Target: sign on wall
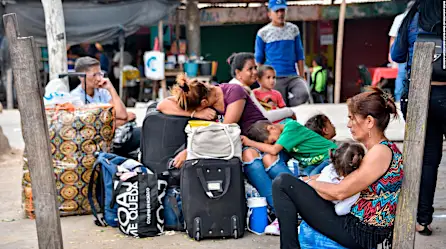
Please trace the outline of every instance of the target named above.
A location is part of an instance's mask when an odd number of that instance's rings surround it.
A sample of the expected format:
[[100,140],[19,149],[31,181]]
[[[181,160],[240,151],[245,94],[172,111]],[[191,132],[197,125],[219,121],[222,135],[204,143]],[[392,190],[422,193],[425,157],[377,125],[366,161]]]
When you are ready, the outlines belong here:
[[157,80],[162,80],[166,77],[164,77],[165,67],[164,69],[165,63],[165,54],[161,52],[157,51],[149,51],[144,53],[144,59],[145,71],[145,75],[148,79]]

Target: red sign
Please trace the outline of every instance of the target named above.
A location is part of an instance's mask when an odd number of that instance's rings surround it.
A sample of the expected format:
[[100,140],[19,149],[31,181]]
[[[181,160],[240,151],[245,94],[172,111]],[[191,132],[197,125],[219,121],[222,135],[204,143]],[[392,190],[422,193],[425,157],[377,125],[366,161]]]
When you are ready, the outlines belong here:
[[333,30],[332,21],[326,20],[321,20],[323,21],[319,21],[319,31],[320,35],[326,35],[333,34]]

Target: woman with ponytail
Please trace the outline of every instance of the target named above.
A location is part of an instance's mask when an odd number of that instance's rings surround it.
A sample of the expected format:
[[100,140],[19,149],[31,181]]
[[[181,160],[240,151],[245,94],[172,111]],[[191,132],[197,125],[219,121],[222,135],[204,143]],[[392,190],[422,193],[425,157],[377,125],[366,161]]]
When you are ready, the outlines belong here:
[[[434,72],[432,76],[431,91],[428,114],[421,180],[417,216],[417,223],[416,230],[422,235],[432,235],[432,229],[429,225],[432,223],[434,210],[433,205],[437,179],[438,171],[442,156],[443,138],[446,134],[446,105],[444,104],[446,99],[446,75]],[[391,54],[392,60],[399,63],[407,62],[408,80],[405,81],[401,102],[401,109],[406,119],[409,91],[410,76],[415,43],[419,35],[429,34],[441,37],[442,33],[442,0],[416,0],[414,4],[401,24],[398,35],[395,42],[392,47]],[[439,61],[444,58],[438,58]]]

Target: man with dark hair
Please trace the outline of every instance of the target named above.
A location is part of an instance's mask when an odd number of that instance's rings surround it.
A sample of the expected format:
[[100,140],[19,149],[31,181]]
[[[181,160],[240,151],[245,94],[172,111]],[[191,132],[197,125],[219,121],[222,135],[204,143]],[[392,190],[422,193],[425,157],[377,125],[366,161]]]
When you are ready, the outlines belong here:
[[[90,57],[82,57],[77,59],[75,65],[75,71],[78,72],[86,73],[86,83],[84,77],[79,77],[81,83],[76,88],[71,91],[71,95],[79,98],[86,104],[93,104],[108,103],[114,106],[116,114],[115,118],[117,128],[115,133],[114,144],[119,145],[119,154],[123,156],[127,156],[126,154],[135,150],[140,147],[140,128],[133,127],[129,129],[133,122],[136,118],[136,114],[127,111],[125,106],[109,79],[104,77],[104,74],[101,70],[100,63],[97,59]],[[126,133],[130,130],[132,131],[131,136],[126,136]]]
[[[307,102],[309,98],[309,90],[306,81],[300,76],[304,76],[304,60],[305,58],[299,29],[295,24],[285,21],[287,5],[286,0],[270,0],[268,6],[269,10],[268,15],[271,20],[271,22],[259,30],[256,37],[255,48],[255,57],[256,61],[259,66],[264,64],[273,66],[276,71],[277,79],[275,89],[281,93],[288,107],[296,106]],[[296,63],[298,68],[296,72]]]

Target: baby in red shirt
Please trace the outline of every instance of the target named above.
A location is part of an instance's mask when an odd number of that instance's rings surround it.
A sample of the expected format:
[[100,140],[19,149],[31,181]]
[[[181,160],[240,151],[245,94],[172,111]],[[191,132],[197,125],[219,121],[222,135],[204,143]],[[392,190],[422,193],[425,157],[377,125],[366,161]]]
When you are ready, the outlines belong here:
[[266,110],[272,110],[287,107],[280,92],[274,89],[276,82],[276,73],[273,67],[266,65],[261,65],[258,70],[258,81],[261,87],[253,90],[256,97],[260,103],[264,106]]

